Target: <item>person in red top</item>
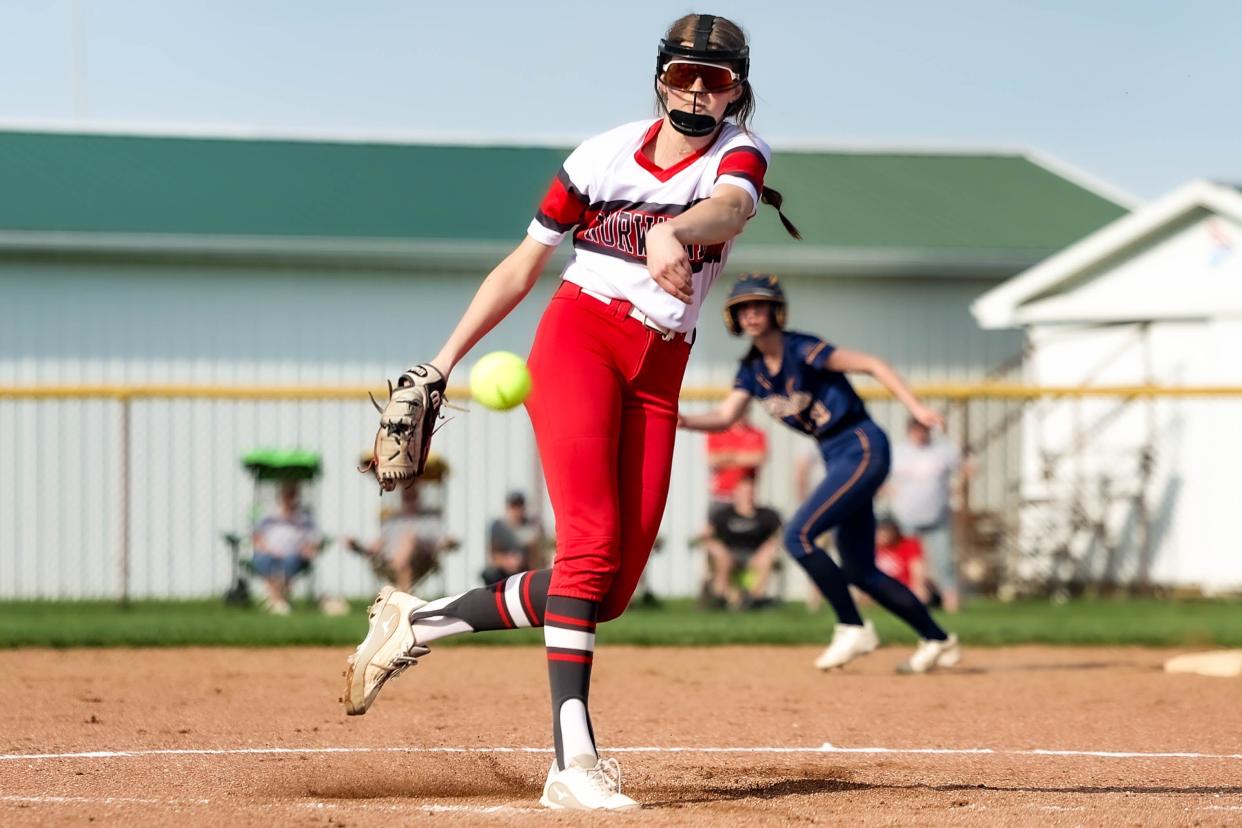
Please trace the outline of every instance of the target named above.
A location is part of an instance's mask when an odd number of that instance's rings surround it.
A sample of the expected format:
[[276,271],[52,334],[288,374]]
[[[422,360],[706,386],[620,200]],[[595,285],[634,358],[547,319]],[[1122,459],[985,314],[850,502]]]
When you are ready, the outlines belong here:
[[767,435],[752,423],[747,415],[725,431],[709,433],[707,437],[707,450],[710,473],[710,497],[713,504],[731,504],[734,490],[742,479],[754,476],[767,457]]
[[903,536],[896,522],[890,518],[884,518],[877,522],[876,535],[876,566],[883,572],[906,586],[923,602],[928,601],[928,592],[926,588],[926,570],[922,548],[918,538]]

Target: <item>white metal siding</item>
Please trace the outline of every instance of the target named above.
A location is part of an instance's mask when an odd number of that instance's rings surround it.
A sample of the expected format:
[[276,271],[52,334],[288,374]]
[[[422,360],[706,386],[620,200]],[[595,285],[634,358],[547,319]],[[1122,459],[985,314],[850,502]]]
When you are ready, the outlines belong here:
[[[1050,540],[1071,537],[1066,525],[1072,504],[1079,505],[1086,520],[1100,528],[1094,533],[1078,532],[1069,550],[1084,575],[1126,583],[1146,574],[1152,583],[1198,587],[1210,591],[1242,589],[1242,523],[1236,520],[1237,470],[1242,467],[1242,445],[1237,424],[1242,421],[1242,401],[1232,398],[1166,398],[1151,400],[1090,399],[1050,401],[1025,417],[1023,544],[1028,553],[1027,572],[1036,573],[1049,567]],[[1105,385],[1242,386],[1242,371],[1236,358],[1242,345],[1242,321],[1233,319],[1151,323],[1145,344],[1141,325],[1086,325],[1038,326],[1032,329],[1031,380],[1048,385]],[[1136,505],[1141,495],[1150,516],[1150,560],[1142,560],[1142,527]],[[1145,490],[1139,462],[1144,447],[1150,449],[1155,462]],[[1150,353],[1150,374],[1143,353]]]

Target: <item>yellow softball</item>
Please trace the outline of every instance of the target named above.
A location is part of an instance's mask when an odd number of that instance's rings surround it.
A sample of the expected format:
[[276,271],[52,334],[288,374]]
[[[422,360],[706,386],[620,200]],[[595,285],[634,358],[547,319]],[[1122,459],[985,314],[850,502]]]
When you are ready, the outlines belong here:
[[524,402],[531,389],[531,376],[523,359],[512,352],[498,351],[486,354],[475,363],[470,372],[469,383],[472,397],[481,404],[495,410],[508,410]]

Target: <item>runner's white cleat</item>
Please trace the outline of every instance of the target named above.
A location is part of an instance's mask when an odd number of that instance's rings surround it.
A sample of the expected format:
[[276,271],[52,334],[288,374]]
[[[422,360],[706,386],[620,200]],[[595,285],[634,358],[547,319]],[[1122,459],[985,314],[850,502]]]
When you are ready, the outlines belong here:
[[921,640],[919,645],[908,661],[901,665],[897,670],[902,673],[925,673],[940,667],[951,667],[957,664],[961,658],[961,649],[956,634],[950,634],[946,640]]
[[821,670],[828,670],[843,666],[858,657],[874,651],[880,643],[872,622],[868,620],[862,626],[840,624],[836,625],[832,642],[815,661],[814,666]]
[[620,792],[621,782],[620,767],[615,759],[604,760],[588,755],[582,755],[570,760],[565,770],[559,772],[554,759],[548,774],[540,804],[550,809],[565,810],[634,810],[640,807],[639,803]]
[[367,636],[347,660],[345,696],[341,699],[348,715],[363,715],[373,702],[386,681],[397,676],[430,651],[428,647],[417,645],[410,622],[410,614],[427,604],[420,599],[385,585],[369,609],[369,628]]

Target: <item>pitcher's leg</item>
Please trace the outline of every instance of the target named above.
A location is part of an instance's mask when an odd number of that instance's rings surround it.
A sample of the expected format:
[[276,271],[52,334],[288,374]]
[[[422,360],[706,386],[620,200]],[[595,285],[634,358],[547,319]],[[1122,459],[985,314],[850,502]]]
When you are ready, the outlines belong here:
[[[612,619],[624,612],[639,582],[657,538],[667,500],[677,428],[679,397],[691,346],[682,339],[664,340],[641,327],[641,347],[628,352],[630,361],[623,364],[628,380],[621,415],[618,461],[618,485],[621,518],[620,565],[616,579],[601,607],[600,621]],[[626,320],[633,329],[635,320]]]
[[556,555],[549,594],[598,601],[608,592],[619,563],[619,505],[617,460],[622,406],[622,381],[606,348],[585,326],[598,323],[598,319],[555,300],[542,321],[531,354],[532,392],[527,404],[555,519]]
[[626,404],[623,411],[618,461],[621,523],[619,566],[611,588],[602,603],[599,618],[601,622],[618,617],[626,608],[637,586],[659,532],[670,484],[677,419],[675,410],[659,404]]
[[415,640],[422,645],[456,634],[543,626],[552,570],[545,569],[518,573],[494,584],[426,603],[410,614]]
[[608,323],[570,303],[554,300],[543,320],[531,354],[532,394],[527,402],[556,522],[557,553],[552,572],[544,622],[545,646],[551,694],[553,731],[557,770],[564,771],[571,764],[593,767],[597,757],[588,705],[595,628],[600,602],[613,585],[620,558],[618,463],[624,385]]

